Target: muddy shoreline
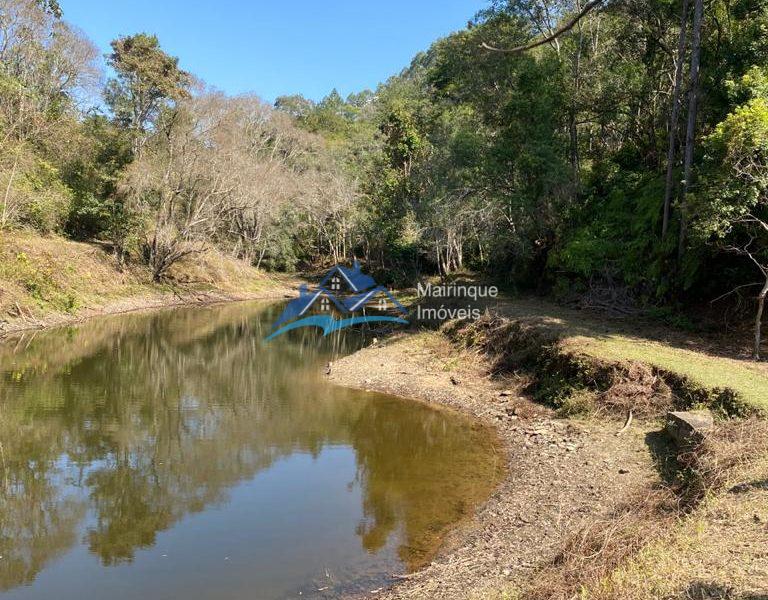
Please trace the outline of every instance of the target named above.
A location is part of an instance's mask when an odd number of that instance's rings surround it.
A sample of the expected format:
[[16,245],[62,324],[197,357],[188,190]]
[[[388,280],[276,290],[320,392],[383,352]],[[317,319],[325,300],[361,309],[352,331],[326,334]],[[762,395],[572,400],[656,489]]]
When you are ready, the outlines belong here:
[[617,437],[623,423],[613,419],[590,420],[557,418],[550,410],[530,401],[522,394],[523,380],[489,378],[488,366],[478,355],[455,348],[438,332],[399,335],[334,362],[327,378],[336,384],[387,393],[456,410],[493,429],[500,441],[506,472],[490,497],[465,520],[446,533],[433,561],[422,570],[407,575],[389,589],[369,590],[367,597],[392,599],[431,598],[488,598],[524,590],[526,581],[537,568],[553,556],[562,541],[589,520],[605,515],[622,499],[653,484],[658,478],[646,438],[661,428],[657,422],[636,423],[630,430]]

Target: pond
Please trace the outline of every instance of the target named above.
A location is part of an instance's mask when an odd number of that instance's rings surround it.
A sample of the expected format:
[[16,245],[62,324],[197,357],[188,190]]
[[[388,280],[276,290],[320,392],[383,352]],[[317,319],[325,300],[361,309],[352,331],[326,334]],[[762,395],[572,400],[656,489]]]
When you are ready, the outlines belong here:
[[98,318],[79,326],[19,335],[0,343],[0,598],[19,599],[228,599],[329,598],[376,589],[392,581],[392,575],[416,569],[430,561],[447,531],[486,498],[499,475],[494,438],[486,429],[459,415],[395,397],[336,387],[323,380],[323,365],[365,342],[355,332],[323,338],[315,330],[299,330],[264,343],[279,306],[248,302]]

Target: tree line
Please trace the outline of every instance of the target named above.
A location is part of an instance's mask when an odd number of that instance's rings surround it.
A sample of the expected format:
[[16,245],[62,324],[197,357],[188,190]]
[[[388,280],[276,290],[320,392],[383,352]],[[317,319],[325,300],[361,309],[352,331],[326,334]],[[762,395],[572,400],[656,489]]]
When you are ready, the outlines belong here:
[[148,263],[156,280],[166,279],[173,264],[214,247],[257,266],[292,270],[301,261],[329,253],[340,258],[348,253],[330,222],[356,199],[354,183],[323,138],[296,126],[292,118],[251,95],[230,97],[209,88],[179,67],[178,59],[164,52],[157,37],[144,32],[115,39],[105,60],[116,76],[105,81],[103,65],[95,46],[63,19],[58,5],[30,0],[1,0],[0,5],[0,190],[0,229],[27,227],[43,233],[57,233],[81,240],[102,240],[110,245],[120,266],[130,260]]
[[55,2],[0,0],[0,227],[30,227],[82,239],[109,239],[117,261],[145,260],[157,280],[167,277],[172,264],[213,247],[261,267],[286,270],[326,265],[357,257],[391,283],[412,283],[420,273],[447,275],[467,268],[486,273],[512,286],[622,311],[646,305],[663,314],[706,310],[726,314],[755,308],[755,355],[759,354],[762,309],[768,289],[768,6],[765,0],[492,0],[464,29],[437,41],[402,71],[377,87],[344,98],[334,90],[318,103],[299,95],[279,97],[271,107],[254,96],[228,97],[205,87],[163,51],[156,37],[142,33],[116,39],[106,60],[117,76],[104,84],[97,51],[77,30],[67,24]]
[[426,270],[443,274],[467,268],[491,274],[514,287],[545,292],[585,305],[627,312],[643,306],[679,323],[683,314],[713,313],[727,319],[753,309],[756,357],[760,351],[760,328],[768,284],[768,115],[768,4],[763,0],[615,0],[587,2],[568,0],[494,0],[460,31],[438,41],[375,91],[343,100],[333,93],[317,104],[298,97],[279,98],[276,105],[294,115],[299,125],[341,145],[360,172],[360,194],[367,199],[366,225],[378,235],[363,234],[363,252],[371,262],[389,263],[388,273]]

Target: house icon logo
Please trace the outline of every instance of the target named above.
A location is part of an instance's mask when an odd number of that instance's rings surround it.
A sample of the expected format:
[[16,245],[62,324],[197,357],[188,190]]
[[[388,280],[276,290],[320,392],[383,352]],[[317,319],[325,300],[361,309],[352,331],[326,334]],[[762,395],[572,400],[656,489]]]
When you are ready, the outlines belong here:
[[355,260],[351,268],[340,265],[334,266],[325,276],[316,288],[310,289],[305,283],[300,287],[299,297],[290,301],[272,327],[274,331],[265,338],[268,341],[288,331],[302,327],[320,327],[323,331],[323,335],[358,324],[374,322],[384,322],[406,324],[407,311],[392,295],[386,287],[378,285],[372,277],[362,272],[359,262]]

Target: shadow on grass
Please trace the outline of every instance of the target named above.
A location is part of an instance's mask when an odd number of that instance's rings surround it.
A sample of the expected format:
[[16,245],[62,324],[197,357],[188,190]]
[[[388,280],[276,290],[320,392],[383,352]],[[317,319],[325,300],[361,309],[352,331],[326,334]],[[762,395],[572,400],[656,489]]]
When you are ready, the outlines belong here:
[[768,490],[768,477],[767,479],[757,480],[749,482],[739,484],[729,489],[729,493],[738,494],[742,494],[748,492],[752,490]]
[[673,485],[678,482],[677,476],[680,470],[680,465],[677,459],[677,448],[675,444],[663,428],[657,431],[653,431],[646,434],[645,441],[650,451],[656,468],[663,482],[669,485]]
[[681,597],[690,600],[768,600],[768,593],[749,593],[745,594],[739,593],[729,586],[720,584],[702,581],[695,581],[690,584]]

